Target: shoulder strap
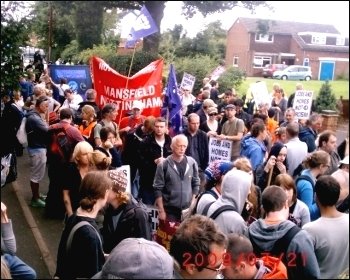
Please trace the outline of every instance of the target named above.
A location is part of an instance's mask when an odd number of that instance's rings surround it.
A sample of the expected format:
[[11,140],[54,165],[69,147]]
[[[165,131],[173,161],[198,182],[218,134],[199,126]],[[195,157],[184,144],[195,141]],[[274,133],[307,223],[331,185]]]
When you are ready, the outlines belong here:
[[274,256],[280,256],[282,252],[286,252],[288,248],[290,243],[296,234],[302,229],[295,225],[291,228],[290,228],[284,236],[276,241],[271,251],[271,254]]
[[217,200],[219,197],[217,193],[211,189],[208,190],[203,193],[209,193],[210,194]]
[[227,211],[236,211],[236,209],[231,205],[224,205],[220,207],[214,211],[210,217],[211,219],[215,220],[222,212]]
[[66,250],[68,253],[71,247],[71,244],[75,233],[78,229],[86,225],[87,225],[93,228],[96,232],[97,236],[100,241],[101,246],[102,248],[102,241],[100,235],[96,229],[90,223],[86,221],[81,221],[74,226],[70,232],[70,233],[67,240],[66,246]]
[[210,207],[215,201],[209,203],[204,207],[202,215],[207,216],[208,211]]
[[296,185],[298,182],[298,181],[303,180],[305,180],[311,183],[313,190],[314,188],[314,183],[313,181],[309,176],[305,175],[302,175],[298,176],[295,182]]

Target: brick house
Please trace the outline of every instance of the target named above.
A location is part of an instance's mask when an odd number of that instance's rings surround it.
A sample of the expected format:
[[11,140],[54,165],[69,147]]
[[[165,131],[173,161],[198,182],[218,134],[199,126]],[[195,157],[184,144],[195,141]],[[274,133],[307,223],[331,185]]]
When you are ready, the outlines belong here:
[[[313,79],[320,80],[331,80],[341,77],[349,77],[349,38],[342,37],[337,29],[331,25],[282,21],[239,17],[227,32],[227,39],[226,56],[225,61],[227,66],[235,66],[247,72],[247,76],[261,76],[263,67],[267,64],[280,63],[284,63],[288,65],[299,65],[310,66],[312,70]],[[258,27],[262,30],[268,24],[269,28],[266,34],[262,34]]]

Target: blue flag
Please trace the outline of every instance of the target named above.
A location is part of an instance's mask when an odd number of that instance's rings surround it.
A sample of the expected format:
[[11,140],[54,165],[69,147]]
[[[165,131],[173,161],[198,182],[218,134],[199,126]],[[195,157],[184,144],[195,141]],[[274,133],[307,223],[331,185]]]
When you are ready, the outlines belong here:
[[145,37],[157,32],[158,32],[158,28],[145,6],[144,5],[141,9],[140,13],[135,20],[134,24],[131,29],[130,32],[129,37],[125,45],[127,48],[134,47],[137,41],[138,40]]
[[175,135],[180,133],[182,128],[182,105],[180,97],[178,93],[178,89],[175,71],[173,64],[171,64],[167,83],[165,97],[163,103],[162,112],[162,116],[168,119],[170,126],[171,130],[171,134]]

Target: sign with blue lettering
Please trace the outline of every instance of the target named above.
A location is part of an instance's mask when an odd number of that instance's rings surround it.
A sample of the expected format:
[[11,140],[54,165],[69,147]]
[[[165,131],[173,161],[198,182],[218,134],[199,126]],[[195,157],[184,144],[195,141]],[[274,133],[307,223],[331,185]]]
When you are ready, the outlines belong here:
[[81,95],[85,100],[85,93],[87,89],[92,88],[92,81],[90,73],[90,65],[60,65],[50,64],[48,67],[50,76],[55,84],[60,84],[60,79],[63,78],[67,79],[67,82],[71,89]]

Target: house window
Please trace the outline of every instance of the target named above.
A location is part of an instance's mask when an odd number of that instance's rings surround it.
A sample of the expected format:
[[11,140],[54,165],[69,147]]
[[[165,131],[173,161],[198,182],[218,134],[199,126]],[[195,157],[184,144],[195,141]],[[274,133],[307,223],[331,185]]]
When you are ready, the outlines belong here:
[[238,58],[238,56],[234,56],[233,59],[233,66],[238,67],[239,56]]
[[256,33],[255,37],[255,41],[262,42],[273,42],[274,38],[274,36],[270,34],[266,34]]
[[337,37],[336,40],[336,45],[340,46],[344,46],[345,44],[345,38],[343,37]]
[[326,44],[326,36],[322,35],[314,35],[313,34],[312,39],[311,43],[313,44],[324,45]]
[[271,63],[272,58],[271,57],[255,56],[254,55],[253,67],[256,68],[262,68],[266,65]]

